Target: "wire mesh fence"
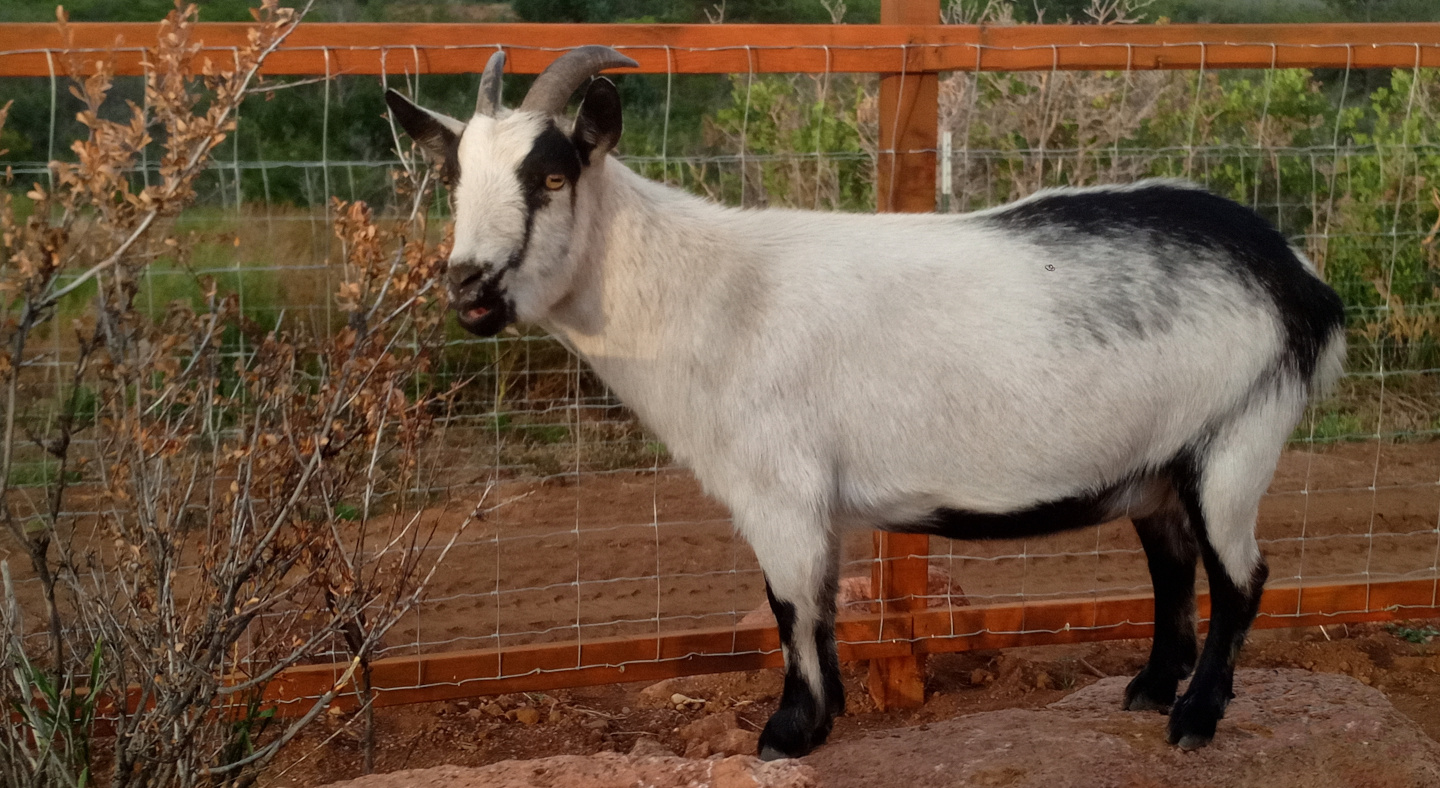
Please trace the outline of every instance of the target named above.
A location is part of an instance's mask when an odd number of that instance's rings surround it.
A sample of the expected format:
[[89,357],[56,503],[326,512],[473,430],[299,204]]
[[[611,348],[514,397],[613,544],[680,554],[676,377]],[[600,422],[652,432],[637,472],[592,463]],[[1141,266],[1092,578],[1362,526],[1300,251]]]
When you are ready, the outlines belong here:
[[[1040,53],[1051,65],[945,71],[939,75],[936,146],[938,211],[980,210],[1048,188],[1170,177],[1191,179],[1258,210],[1310,257],[1347,303],[1351,349],[1346,377],[1330,398],[1314,403],[1283,456],[1258,522],[1274,589],[1351,587],[1359,592],[1305,604],[1302,593],[1273,596],[1268,615],[1381,613],[1373,588],[1406,589],[1393,613],[1435,608],[1440,556],[1440,347],[1440,139],[1440,71],[1435,43],[1396,42],[1415,53],[1409,67],[1359,68],[1353,46],[1325,42],[1330,67],[1238,69],[1204,59],[1224,42],[1197,38],[1166,46],[1201,53],[1196,69],[1155,70],[1129,47],[1119,68],[1074,70],[1096,48],[1071,42],[989,47],[951,44],[950,62]],[[434,386],[464,383],[429,458],[425,484],[392,503],[454,532],[484,494],[484,518],[461,536],[419,608],[389,633],[384,656],[402,657],[484,649],[493,662],[467,675],[518,679],[555,670],[650,663],[698,654],[778,658],[778,645],[754,633],[769,624],[763,580],[750,549],[733,535],[727,514],[568,350],[535,330],[479,340],[456,330],[432,372]],[[473,101],[477,78],[411,69],[456,55],[455,46],[379,48],[384,77],[341,73],[347,45],[334,39],[324,47],[326,69],[276,83],[273,98],[248,103],[181,226],[194,235],[189,259],[151,266],[144,292],[152,309],[199,294],[201,276],[236,294],[246,317],[260,325],[328,333],[344,326],[333,298],[342,257],[330,229],[335,198],[400,210],[393,172],[417,166],[382,115],[381,88],[398,83],[428,106],[463,117]],[[778,73],[764,58],[797,46],[663,46],[663,68],[617,77],[628,107],[620,160],[647,176],[734,206],[873,211],[883,180],[882,125],[899,117],[880,102],[879,78],[843,61],[866,46],[810,46],[807,73]],[[1109,600],[1149,593],[1147,566],[1134,531],[1124,522],[1049,537],[979,543],[931,541],[923,602],[938,612],[918,632],[997,645],[1063,629],[1121,636],[1142,632],[1150,612],[1128,601],[1098,614]],[[46,158],[63,156],[71,101],[60,76],[0,79],[0,95],[14,95],[31,109],[27,135],[8,147],[18,182],[47,178]],[[840,629],[846,654],[880,654],[889,640],[871,584],[872,537],[858,532],[845,538],[841,615],[870,624]],[[465,681],[400,661],[388,689],[418,690]],[[28,445],[18,484],[43,485],[52,471],[39,447]],[[1089,618],[1061,621],[1025,614],[1049,603],[1091,604]],[[47,363],[58,391],[70,360],[66,337],[57,329]],[[44,438],[55,405],[39,395],[24,417],[31,434]],[[1310,47],[1300,27],[1283,41],[1251,43],[1279,67],[1282,49]],[[685,74],[683,63],[733,63],[742,56],[747,71]],[[431,208],[437,235],[449,208],[442,194]],[[521,95],[527,77],[508,77],[507,96]],[[468,44],[476,63],[495,44]],[[731,659],[681,670],[751,664]],[[67,304],[77,311],[88,296],[81,290]]]

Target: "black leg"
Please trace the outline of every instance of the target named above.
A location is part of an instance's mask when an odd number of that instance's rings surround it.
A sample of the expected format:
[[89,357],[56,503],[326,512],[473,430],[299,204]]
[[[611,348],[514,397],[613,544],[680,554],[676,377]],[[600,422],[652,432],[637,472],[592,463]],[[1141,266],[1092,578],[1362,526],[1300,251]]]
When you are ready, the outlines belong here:
[[1209,580],[1211,603],[1210,626],[1195,674],[1185,694],[1174,704],[1169,721],[1168,740],[1189,751],[1204,746],[1214,737],[1217,725],[1233,695],[1233,679],[1235,663],[1251,624],[1257,614],[1263,586],[1268,575],[1268,567],[1256,551],[1248,576],[1239,584],[1232,578],[1213,547],[1196,504],[1186,501]]
[[1135,519],[1134,524],[1145,551],[1153,586],[1155,631],[1149,661],[1126,688],[1123,709],[1168,711],[1174,702],[1178,685],[1194,669],[1197,651],[1195,594],[1194,589],[1198,546],[1184,511],[1177,505],[1147,518]]
[[767,723],[759,739],[759,756],[765,760],[803,756],[823,743],[831,731],[834,717],[844,711],[844,695],[834,637],[836,578],[833,573],[818,591],[819,598],[802,605],[777,597],[767,580],[767,596],[777,621],[780,638],[785,651],[786,673],[780,707]]

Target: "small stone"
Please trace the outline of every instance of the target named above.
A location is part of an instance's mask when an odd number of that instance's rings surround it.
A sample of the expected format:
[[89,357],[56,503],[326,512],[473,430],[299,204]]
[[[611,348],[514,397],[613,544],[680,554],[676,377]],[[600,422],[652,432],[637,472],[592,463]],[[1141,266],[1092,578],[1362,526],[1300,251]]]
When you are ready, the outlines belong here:
[[477,708],[473,708],[466,711],[463,716],[469,719],[480,719],[485,716],[486,716],[484,710]]
[[759,733],[736,728],[727,731],[710,742],[714,751],[728,755],[753,755],[758,751]]
[[563,720],[563,715],[558,707],[552,707],[549,712],[547,717],[547,721],[552,724],[560,722]]
[[980,686],[991,684],[995,679],[994,674],[987,670],[983,669],[977,669],[971,672],[970,681],[971,685]]
[[525,725],[533,725],[539,722],[541,716],[539,710],[532,707],[523,707],[515,711],[515,719],[519,722]]
[[708,741],[723,734],[727,731],[738,727],[738,720],[734,712],[726,712],[707,716],[683,726],[680,731],[681,738],[688,743],[696,741]]
[[1035,681],[1036,688],[1042,690],[1051,689],[1053,686],[1052,680],[1047,672],[1042,671],[1037,674]]
[[609,721],[603,718],[597,718],[583,723],[584,728],[594,731],[604,731],[608,729],[610,725]]
[[491,702],[483,707],[484,712],[490,716],[497,718],[506,716],[505,709],[497,702]]
[[642,736],[636,740],[629,753],[632,757],[643,757],[672,756],[675,754],[658,741],[654,739]]

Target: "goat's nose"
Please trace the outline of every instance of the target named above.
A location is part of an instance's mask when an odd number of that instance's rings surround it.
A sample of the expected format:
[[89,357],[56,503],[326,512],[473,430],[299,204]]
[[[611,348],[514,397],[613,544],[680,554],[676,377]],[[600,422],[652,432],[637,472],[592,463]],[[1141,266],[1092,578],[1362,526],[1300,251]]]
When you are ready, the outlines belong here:
[[448,283],[452,291],[457,291],[464,288],[467,284],[471,283],[483,275],[485,269],[483,265],[470,262],[452,262],[449,265],[447,276]]

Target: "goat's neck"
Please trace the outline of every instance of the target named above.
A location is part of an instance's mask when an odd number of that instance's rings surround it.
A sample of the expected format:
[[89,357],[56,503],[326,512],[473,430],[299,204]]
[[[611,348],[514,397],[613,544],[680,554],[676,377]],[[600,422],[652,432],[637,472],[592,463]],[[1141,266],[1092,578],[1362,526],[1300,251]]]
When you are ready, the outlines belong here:
[[585,358],[611,387],[653,427],[661,429],[667,409],[679,406],[693,394],[695,350],[713,328],[704,316],[713,313],[717,287],[723,288],[747,258],[744,232],[736,225],[743,215],[644,179],[613,159],[606,162],[600,181],[580,205],[573,244],[577,259],[575,282],[569,294],[555,307],[545,327]]

